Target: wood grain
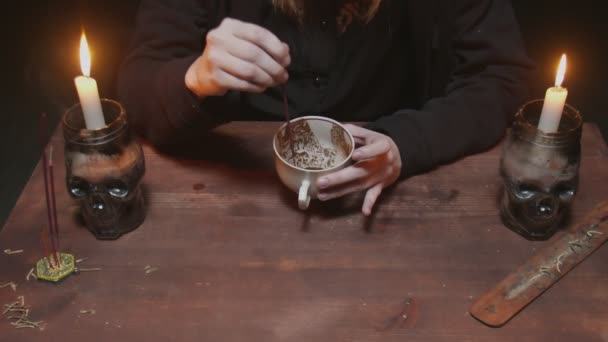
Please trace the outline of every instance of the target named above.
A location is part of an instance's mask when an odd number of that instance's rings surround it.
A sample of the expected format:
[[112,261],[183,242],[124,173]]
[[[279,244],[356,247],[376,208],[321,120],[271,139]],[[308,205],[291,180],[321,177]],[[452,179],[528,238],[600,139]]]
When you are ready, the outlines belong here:
[[485,293],[470,307],[469,311],[475,318],[492,327],[501,327],[544,292],[556,283],[569,272],[588,257],[608,240],[608,202],[602,202],[558,240],[545,247],[511,273],[497,285]]
[[[280,123],[249,122],[228,124],[172,156],[144,146],[147,168],[145,179],[149,208],[145,224],[116,241],[98,241],[74,219],[76,208],[59,180],[66,176],[62,167],[57,167],[57,204],[63,251],[75,254],[77,258],[88,257],[81,267],[102,267],[102,271],[72,276],[57,286],[24,279],[40,254],[37,232],[46,219],[41,169],[37,167],[0,235],[0,248],[23,249],[25,253],[13,255],[0,254],[0,284],[12,281],[18,283],[17,293],[7,288],[0,289],[0,304],[12,302],[19,295],[24,295],[32,319],[47,321],[46,331],[14,329],[0,316],[0,341],[141,341],[197,340],[206,341],[448,341],[608,341],[608,264],[608,248],[600,249],[500,330],[488,328],[469,316],[466,309],[480,295],[549,242],[528,242],[501,225],[497,205],[501,187],[498,175],[499,146],[487,152],[466,158],[423,175],[406,180],[385,193],[372,219],[360,215],[361,195],[325,203],[312,202],[309,212],[298,211],[296,196],[281,185],[274,171],[271,140]],[[595,126],[584,126],[580,189],[574,204],[574,222],[607,197],[608,152]],[[62,148],[62,141],[57,133],[52,141],[58,153]],[[55,153],[59,166],[64,155]],[[146,274],[146,266],[158,269]],[[94,308],[95,314],[79,313]]]

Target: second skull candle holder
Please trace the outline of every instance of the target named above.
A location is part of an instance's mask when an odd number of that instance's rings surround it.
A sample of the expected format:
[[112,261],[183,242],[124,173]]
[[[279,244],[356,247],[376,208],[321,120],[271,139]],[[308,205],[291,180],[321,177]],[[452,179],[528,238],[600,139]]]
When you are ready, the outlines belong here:
[[552,236],[561,226],[568,215],[573,200],[578,188],[580,158],[581,152],[582,117],[579,111],[567,104],[564,109],[558,131],[553,133],[545,133],[537,128],[538,123],[544,100],[535,100],[524,105],[516,115],[513,125],[505,142],[500,163],[500,170],[504,185],[504,190],[501,202],[501,217],[504,224],[510,229],[530,240],[545,240]]

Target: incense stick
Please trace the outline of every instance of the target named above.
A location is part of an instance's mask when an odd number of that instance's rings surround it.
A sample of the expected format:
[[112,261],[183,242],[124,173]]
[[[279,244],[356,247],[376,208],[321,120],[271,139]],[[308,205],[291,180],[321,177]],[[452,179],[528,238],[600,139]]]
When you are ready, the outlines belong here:
[[44,254],[43,257],[46,258],[50,255],[48,242],[46,236],[44,228],[44,226],[42,226],[40,233],[40,241],[42,249]]
[[292,153],[291,156],[292,162],[295,158],[295,150],[293,145],[292,132],[290,121],[289,109],[287,92],[285,83],[282,86],[283,103],[284,105],[284,110],[286,125],[286,134],[287,134],[290,147]]
[[[49,180],[51,192],[51,210],[53,222],[53,226],[52,226],[55,249],[55,252],[57,255],[60,249],[59,240],[59,233],[57,219],[56,201],[54,181],[53,152],[53,146],[51,146],[49,153]],[[57,265],[61,265],[61,258],[62,257],[58,256],[59,264]]]
[[[56,258],[57,249],[56,249],[54,244],[54,240],[52,236],[53,231],[52,227],[53,225],[53,221],[52,208],[50,200],[49,187],[48,162],[46,152],[46,113],[43,113],[41,117],[41,144],[42,166],[43,173],[44,179],[45,195],[47,206],[47,210],[48,228],[50,232],[51,251],[51,258]],[[52,262],[51,263],[54,269],[55,267]],[[58,261],[55,265],[59,265]],[[45,255],[46,258],[49,255]]]

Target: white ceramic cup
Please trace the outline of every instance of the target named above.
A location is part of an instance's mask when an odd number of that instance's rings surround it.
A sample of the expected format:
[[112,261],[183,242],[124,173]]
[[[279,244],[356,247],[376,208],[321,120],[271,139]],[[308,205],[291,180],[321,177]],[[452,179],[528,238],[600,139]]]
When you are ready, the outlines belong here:
[[[282,125],[274,136],[273,143],[275,158],[275,165],[279,178],[287,187],[298,194],[298,204],[300,209],[304,210],[308,208],[311,198],[316,198],[319,192],[315,181],[323,176],[341,169],[350,164],[355,145],[354,139],[345,127],[336,121],[322,116],[306,116],[291,120],[289,125],[293,144],[292,150],[286,124]],[[291,158],[293,150],[296,158]]]

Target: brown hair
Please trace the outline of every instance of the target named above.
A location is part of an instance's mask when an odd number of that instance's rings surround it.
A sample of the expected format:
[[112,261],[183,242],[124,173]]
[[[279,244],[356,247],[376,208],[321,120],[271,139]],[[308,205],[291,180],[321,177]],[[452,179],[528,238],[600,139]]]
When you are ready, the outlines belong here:
[[[342,27],[343,30],[352,22],[353,18],[358,20],[364,23],[368,23],[376,14],[382,0],[342,0],[342,4],[337,21],[338,25]],[[284,13],[295,18],[301,22],[305,11],[304,8],[304,2],[307,0],[272,0],[274,7]]]

